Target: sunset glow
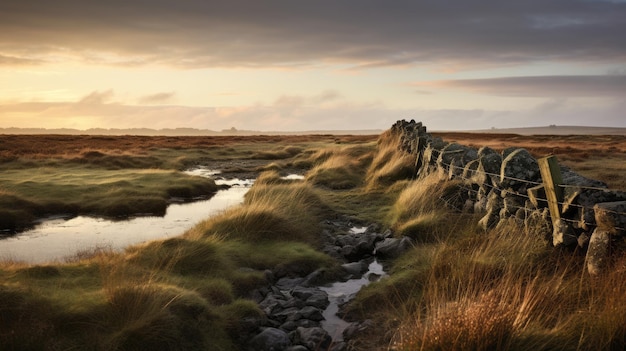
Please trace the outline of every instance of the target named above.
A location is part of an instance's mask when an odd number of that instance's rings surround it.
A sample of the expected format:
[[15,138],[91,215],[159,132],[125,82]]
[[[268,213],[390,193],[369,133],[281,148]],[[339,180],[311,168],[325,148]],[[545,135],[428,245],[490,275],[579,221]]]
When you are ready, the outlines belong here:
[[626,1],[568,0],[508,2],[476,0],[436,2],[424,1],[223,1],[93,1],[63,0],[51,2],[6,0],[0,3],[0,128],[193,128],[217,130],[232,128],[265,131],[384,129],[401,118],[421,120],[432,129],[453,130],[556,125],[573,125],[626,127]]

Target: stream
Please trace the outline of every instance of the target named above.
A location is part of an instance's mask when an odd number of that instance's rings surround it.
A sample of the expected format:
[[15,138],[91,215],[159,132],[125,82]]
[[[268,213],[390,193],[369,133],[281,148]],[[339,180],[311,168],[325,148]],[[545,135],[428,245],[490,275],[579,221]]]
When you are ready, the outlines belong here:
[[[232,206],[242,203],[245,194],[252,185],[253,180],[230,179],[216,179],[216,184],[230,185],[230,188],[218,191],[209,199],[183,203],[175,203],[168,205],[165,216],[142,216],[121,220],[115,220],[86,216],[78,216],[74,217],[60,216],[42,219],[31,229],[0,240],[0,260],[11,260],[35,264],[67,259],[80,253],[101,249],[122,250],[128,246],[148,241],[168,238],[180,235],[199,222]],[[192,175],[213,177],[220,172],[203,168],[198,168],[185,172]]]
[[[183,203],[173,203],[167,207],[166,213],[163,217],[151,216],[140,216],[122,220],[115,220],[85,216],[68,217],[60,216],[40,220],[33,228],[11,237],[0,239],[0,260],[9,260],[35,264],[67,260],[78,255],[101,249],[107,250],[120,251],[129,246],[149,241],[164,239],[180,235],[201,221],[230,207],[242,203],[245,195],[255,180],[227,179],[215,179],[218,185],[228,185],[229,189],[219,190],[209,199]],[[353,298],[361,288],[385,275],[383,267],[375,258],[371,258],[366,272],[357,278],[333,283],[315,288],[324,292],[328,298],[328,306],[321,311],[323,318],[320,325],[335,342],[341,342],[343,338],[343,331],[351,324],[340,318],[337,314],[341,305]],[[199,167],[185,172],[192,175],[216,178],[220,171]],[[352,227],[349,232],[353,235],[360,235],[366,232],[366,227]],[[283,179],[302,180],[304,176],[292,174]]]
[[326,330],[335,342],[343,341],[343,332],[351,323],[340,318],[337,314],[339,311],[339,306],[349,301],[356,296],[360,289],[370,283],[379,279],[386,274],[383,269],[383,267],[375,258],[369,265],[366,273],[360,279],[350,279],[344,282],[336,282],[328,286],[323,286],[319,288],[328,294],[329,304],[327,308],[322,312],[325,319],[321,323],[321,327]]

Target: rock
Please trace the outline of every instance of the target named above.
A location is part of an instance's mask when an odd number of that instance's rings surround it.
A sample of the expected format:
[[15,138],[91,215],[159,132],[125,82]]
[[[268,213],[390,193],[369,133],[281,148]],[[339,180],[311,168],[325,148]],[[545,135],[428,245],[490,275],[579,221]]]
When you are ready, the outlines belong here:
[[280,322],[283,323],[288,320],[297,320],[292,318],[292,317],[300,311],[300,309],[296,307],[292,307],[283,310],[279,312],[274,313],[269,317],[272,319]]
[[306,299],[305,304],[308,306],[312,306],[324,310],[329,304],[328,294],[325,292],[321,290],[319,290],[319,291],[312,295]]
[[510,187],[516,190],[523,186],[527,188],[531,186],[525,181],[535,182],[539,179],[540,173],[538,164],[535,158],[525,149],[517,149],[509,154],[503,159],[500,172],[501,185],[504,189]]
[[594,209],[596,225],[600,229],[614,235],[620,234],[623,235],[626,227],[626,201],[619,201],[615,202],[596,203]]
[[606,184],[600,181],[587,178],[573,171],[567,167],[560,165],[561,172],[562,184],[570,185],[571,186],[588,187],[603,188],[607,188]]
[[506,191],[502,191],[501,196],[503,199],[502,206],[503,204],[502,210],[505,212],[500,214],[501,218],[515,215],[518,209],[524,208],[525,204],[525,200],[522,196],[517,195],[513,192],[504,190]]
[[337,342],[333,342],[329,351],[343,351],[347,350],[348,346],[349,345],[345,342],[341,341]]
[[578,244],[577,237],[571,227],[567,222],[562,219],[559,219],[553,222],[553,232],[552,236],[553,240],[553,246],[572,246]]
[[264,311],[266,315],[271,315],[276,309],[277,311],[277,307],[282,308],[282,304],[285,302],[285,298],[282,294],[280,295],[272,294],[268,294],[264,300],[259,303],[259,307]]
[[288,299],[282,302],[281,302],[280,306],[284,309],[293,308],[291,307],[299,308],[303,308],[305,305],[304,301],[298,298],[292,297]]
[[545,188],[543,184],[541,184],[527,189],[527,193],[531,203],[536,208],[545,208],[549,206],[546,200]]
[[285,351],[309,351],[308,348],[302,345],[295,345],[286,349]]
[[590,239],[586,257],[588,273],[592,275],[597,275],[601,273],[607,264],[610,240],[610,232],[599,228],[596,228],[592,234]]
[[307,299],[318,291],[320,291],[319,289],[315,288],[296,286],[290,292],[291,296],[302,300],[306,300]]
[[292,278],[285,277],[278,280],[275,285],[280,289],[283,290],[290,290],[299,285],[304,281],[304,278],[298,278],[300,277]]
[[285,351],[309,351],[308,348],[302,345],[295,345],[286,349]]
[[341,265],[342,269],[344,270],[354,278],[356,278],[360,277],[363,273],[367,271],[368,265],[369,267],[368,263],[362,260],[362,261],[348,263]]
[[307,275],[300,284],[301,286],[305,287],[316,286],[322,284],[325,280],[325,276],[327,272],[324,268],[320,268]]
[[286,349],[291,343],[288,335],[286,332],[276,328],[267,328],[252,338],[249,344],[249,351],[282,351]]
[[588,246],[590,240],[590,236],[586,233],[584,232],[580,235],[579,235],[577,239],[578,245],[580,248],[584,248]]
[[373,321],[368,319],[360,323],[358,322],[352,323],[346,327],[343,332],[343,337],[348,340],[353,338],[360,334],[369,332],[373,329],[375,325]]
[[458,144],[454,143],[450,143],[443,148],[439,154],[437,160],[437,166],[440,172],[444,172],[442,173],[446,176],[452,167],[454,173],[456,174],[458,166],[461,169],[458,169],[458,173],[461,174],[463,170],[463,165],[459,164],[459,165],[454,164],[453,160],[457,158],[460,160],[465,153],[468,149],[468,147]]
[[477,159],[471,161],[466,164],[463,170],[462,177],[464,179],[472,179],[476,176],[478,168],[481,162]]
[[590,229],[594,227],[596,223],[594,208],[595,204],[602,203],[626,201],[626,192],[613,190],[591,189],[580,189],[580,192],[576,201],[581,210],[580,221],[586,225],[585,229]]
[[358,253],[358,249],[354,246],[350,245],[346,245],[341,248],[341,254],[347,259],[353,261],[353,260],[357,260],[359,257]]
[[485,231],[496,226],[500,219],[499,214],[503,206],[503,200],[501,196],[495,191],[491,191],[488,196],[487,200],[486,209],[487,212],[484,217],[479,220],[479,224]]
[[315,307],[311,306],[306,306],[301,309],[287,318],[287,320],[291,320],[296,321],[301,319],[305,319],[318,322],[325,319],[324,318],[321,310]]
[[298,327],[293,334],[293,343],[305,346],[311,351],[322,350],[328,350],[332,342],[332,339],[328,333],[323,329],[319,327],[308,328]]
[[376,244],[375,252],[376,256],[384,258],[394,258],[400,256],[404,252],[408,250],[412,245],[411,239],[407,237],[403,237],[402,239],[394,238],[388,238]]
[[478,150],[478,156],[479,164],[474,175],[473,181],[478,184],[490,184],[496,187],[500,185],[500,177],[499,179],[502,161],[502,156],[492,149],[488,147],[483,147]]

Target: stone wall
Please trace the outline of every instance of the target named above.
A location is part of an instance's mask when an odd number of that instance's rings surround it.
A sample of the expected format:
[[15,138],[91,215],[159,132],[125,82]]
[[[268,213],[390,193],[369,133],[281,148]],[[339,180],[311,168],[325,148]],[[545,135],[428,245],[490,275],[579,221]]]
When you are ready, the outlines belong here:
[[515,222],[521,225],[541,225],[545,226],[546,238],[555,246],[579,246],[587,250],[589,273],[598,274],[604,265],[611,242],[622,239],[626,233],[626,192],[611,190],[602,182],[584,177],[561,165],[563,200],[559,205],[561,218],[553,221],[550,215],[538,162],[527,150],[519,148],[506,148],[500,153],[486,146],[479,149],[445,141],[428,133],[426,127],[420,122],[400,120],[391,127],[391,132],[399,137],[401,151],[416,155],[415,171],[418,178],[435,172],[449,179],[458,179],[463,181],[465,204],[462,209],[482,214],[480,224],[485,230],[509,222]]

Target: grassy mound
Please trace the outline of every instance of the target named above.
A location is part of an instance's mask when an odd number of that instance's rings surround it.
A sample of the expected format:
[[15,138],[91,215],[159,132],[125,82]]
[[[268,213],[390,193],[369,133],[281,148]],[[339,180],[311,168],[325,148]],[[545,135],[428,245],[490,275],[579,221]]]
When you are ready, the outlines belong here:
[[0,190],[0,213],[7,214],[1,222],[6,222],[2,228],[12,229],[19,224],[26,223],[30,219],[48,214],[68,213],[75,214],[88,214],[113,217],[124,216],[140,213],[164,214],[169,200],[173,197],[190,197],[213,194],[218,188],[211,179],[189,176],[177,171],[150,169],[137,169],[107,170],[82,166],[70,166],[68,167],[51,167],[39,168],[36,173],[31,169],[16,169],[0,172],[0,182],[3,186]]
[[389,186],[400,180],[409,179],[413,178],[415,174],[415,156],[403,152],[398,149],[400,142],[400,136],[392,133],[388,130],[381,135],[378,142],[378,148],[366,175],[367,188],[372,189],[383,186]]
[[192,238],[215,236],[221,236],[231,240],[240,240],[246,242],[285,241],[298,241],[313,244],[318,243],[321,217],[326,208],[310,185],[303,183],[269,185],[259,184],[254,186],[246,195],[244,205],[232,209],[211,218],[192,229],[186,235]]
[[366,168],[371,161],[372,149],[367,146],[349,146],[347,147],[338,147],[321,150],[311,156],[313,166],[307,174],[306,180],[318,186],[322,186],[333,190],[352,189],[361,185],[363,181]]

